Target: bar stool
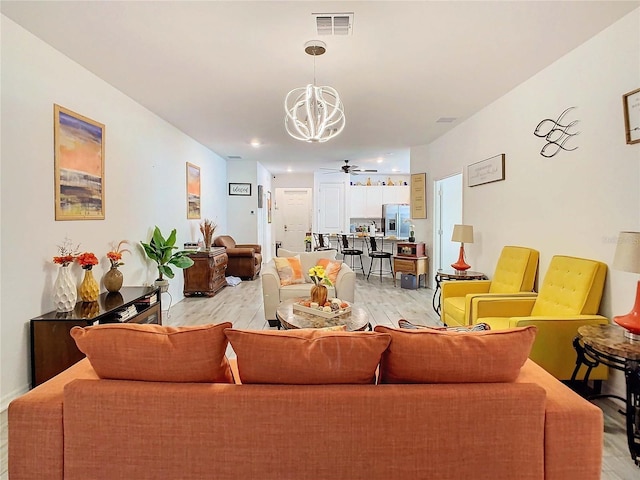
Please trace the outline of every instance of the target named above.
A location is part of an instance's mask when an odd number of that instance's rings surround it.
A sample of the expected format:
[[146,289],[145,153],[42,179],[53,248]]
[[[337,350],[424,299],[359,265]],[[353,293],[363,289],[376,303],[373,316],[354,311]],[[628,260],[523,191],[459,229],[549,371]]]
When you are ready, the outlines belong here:
[[315,251],[317,251],[335,250],[334,248],[330,246],[328,239],[326,241],[325,239],[325,235],[327,234],[313,233],[313,235],[316,245],[314,248]]
[[[370,275],[373,268],[373,264],[375,259],[379,259],[379,271],[380,281],[382,281],[382,274],[391,274],[393,277],[393,266],[391,258],[393,253],[384,251],[384,239],[380,239],[380,245],[379,250],[376,238],[371,235],[366,243],[368,251],[368,255],[371,260],[369,271],[367,275],[367,281]],[[382,268],[383,259],[389,259],[390,271],[383,271]]]
[[364,273],[364,268],[362,258],[363,250],[355,248],[355,244],[352,248],[350,245],[346,234],[341,234],[339,244],[340,252],[343,256],[345,262],[347,256],[351,256],[351,260],[350,265],[352,270],[356,270],[353,259],[355,256],[359,256],[361,267],[358,268]]

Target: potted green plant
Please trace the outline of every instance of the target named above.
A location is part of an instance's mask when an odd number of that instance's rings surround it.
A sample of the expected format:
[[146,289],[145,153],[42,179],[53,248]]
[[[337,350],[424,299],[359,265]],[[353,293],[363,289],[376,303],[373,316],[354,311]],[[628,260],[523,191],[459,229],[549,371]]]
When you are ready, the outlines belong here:
[[170,265],[183,269],[192,266],[194,262],[188,255],[187,251],[174,251],[179,247],[175,246],[176,240],[176,229],[172,230],[169,236],[165,239],[156,225],[150,243],[140,242],[147,256],[157,264],[159,276],[155,283],[164,292],[168,287],[168,280],[163,279],[165,275],[169,278],[174,278],[174,273]]

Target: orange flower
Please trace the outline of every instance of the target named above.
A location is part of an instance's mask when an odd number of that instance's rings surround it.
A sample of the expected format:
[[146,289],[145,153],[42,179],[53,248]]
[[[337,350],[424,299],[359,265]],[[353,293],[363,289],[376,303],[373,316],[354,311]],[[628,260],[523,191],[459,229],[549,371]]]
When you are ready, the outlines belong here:
[[91,270],[93,266],[98,264],[98,259],[92,252],[87,252],[80,254],[77,258],[78,263],[79,263],[83,269]]
[[65,255],[61,256],[54,256],[53,259],[54,263],[61,265],[65,267],[67,266],[74,261],[74,257],[71,255]]
[[74,247],[70,239],[65,238],[64,242],[60,245],[58,245],[58,255],[53,257],[54,263],[61,265],[65,267],[72,263],[76,257],[78,253],[79,244]]
[[106,253],[106,257],[110,260],[112,268],[115,268],[121,265],[124,265],[124,263],[119,261],[122,259],[122,253],[127,252],[131,252],[127,249],[121,248],[123,244],[127,244],[129,243],[125,240],[119,242],[117,246],[114,248],[112,243],[112,250]]

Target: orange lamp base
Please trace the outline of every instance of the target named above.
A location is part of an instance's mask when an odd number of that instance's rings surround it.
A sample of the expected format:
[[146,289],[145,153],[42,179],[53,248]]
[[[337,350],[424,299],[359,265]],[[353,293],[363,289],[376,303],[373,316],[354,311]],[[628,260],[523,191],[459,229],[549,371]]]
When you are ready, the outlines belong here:
[[639,280],[637,287],[635,303],[632,311],[625,315],[614,317],[613,321],[625,329],[625,336],[634,339],[640,339],[640,282]]
[[465,271],[469,269],[471,267],[465,262],[464,255],[464,245],[465,244],[461,243],[459,255],[459,257],[456,263],[452,264],[451,263],[451,267],[455,269],[457,271]]

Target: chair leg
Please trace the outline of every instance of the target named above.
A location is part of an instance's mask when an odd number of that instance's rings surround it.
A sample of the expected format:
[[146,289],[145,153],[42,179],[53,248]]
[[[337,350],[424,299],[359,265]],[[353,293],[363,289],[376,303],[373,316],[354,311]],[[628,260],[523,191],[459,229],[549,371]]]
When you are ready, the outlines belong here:
[[364,267],[362,259],[362,255],[359,255],[360,263],[361,263],[361,267],[363,274],[364,277]]
[[375,259],[374,257],[370,257],[370,262],[369,271],[366,278],[367,278],[368,281],[370,275],[373,268],[373,263]]

